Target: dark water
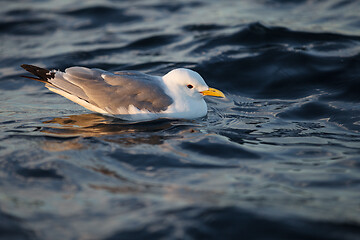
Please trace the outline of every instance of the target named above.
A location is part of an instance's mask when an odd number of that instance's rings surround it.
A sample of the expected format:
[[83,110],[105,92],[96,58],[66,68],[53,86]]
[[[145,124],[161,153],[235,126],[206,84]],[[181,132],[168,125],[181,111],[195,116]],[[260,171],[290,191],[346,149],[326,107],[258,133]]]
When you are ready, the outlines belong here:
[[[0,1],[0,107],[0,239],[268,239],[360,239],[360,2],[355,0],[322,0],[192,1],[51,1]],[[94,114],[47,90],[40,83],[20,78],[24,71],[18,66],[24,63],[59,69],[75,65],[115,70],[131,69],[161,75],[176,67],[187,67],[198,71],[210,85],[224,91],[228,99],[208,99],[209,112],[206,118],[189,121],[178,120],[131,123]]]

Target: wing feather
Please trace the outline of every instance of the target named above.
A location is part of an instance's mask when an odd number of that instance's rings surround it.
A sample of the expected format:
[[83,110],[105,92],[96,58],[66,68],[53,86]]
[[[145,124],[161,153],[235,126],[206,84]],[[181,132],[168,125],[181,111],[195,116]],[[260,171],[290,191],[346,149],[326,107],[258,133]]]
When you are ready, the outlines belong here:
[[[70,89],[80,97],[82,91],[78,91],[80,87],[87,98],[82,97],[92,104],[113,114],[121,114],[131,106],[133,106],[140,110],[146,110],[150,112],[158,112],[166,110],[173,102],[172,98],[166,94],[162,87],[161,83],[157,77],[135,72],[118,72],[115,74],[98,69],[90,69],[82,67],[72,67],[65,70],[67,71],[58,77],[61,77],[71,84],[66,86],[66,89]],[[65,90],[65,85],[61,78],[61,85]],[[76,88],[71,88],[73,84]],[[56,74],[55,79],[58,78]]]
[[91,69],[83,67],[73,67],[67,68],[64,72],[52,70],[52,71],[31,65],[23,64],[22,67],[37,77],[25,77],[43,82],[48,89],[65,97],[93,111],[102,113],[119,114],[131,114],[131,112],[138,112],[157,113],[165,110],[173,103],[173,99],[165,92],[160,78],[134,71],[124,71],[112,73],[99,69]]

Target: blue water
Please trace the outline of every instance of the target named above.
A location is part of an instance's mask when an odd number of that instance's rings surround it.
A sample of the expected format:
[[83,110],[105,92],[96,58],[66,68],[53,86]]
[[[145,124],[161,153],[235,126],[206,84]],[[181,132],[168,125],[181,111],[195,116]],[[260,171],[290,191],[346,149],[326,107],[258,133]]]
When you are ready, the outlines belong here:
[[[40,0],[36,1],[0,1],[0,239],[274,239],[360,239],[360,2],[355,0],[299,1],[270,0],[242,1],[170,1],[160,0],[138,1],[54,1]],[[192,120],[161,120],[143,123],[132,123],[92,113],[66,99],[47,90],[41,83],[21,78],[25,73],[19,66],[24,63],[62,70],[73,65],[100,68],[107,70],[137,70],[161,76],[175,67],[187,67],[199,72],[210,86],[220,89],[227,95],[227,100],[207,98],[209,112],[205,118]]]

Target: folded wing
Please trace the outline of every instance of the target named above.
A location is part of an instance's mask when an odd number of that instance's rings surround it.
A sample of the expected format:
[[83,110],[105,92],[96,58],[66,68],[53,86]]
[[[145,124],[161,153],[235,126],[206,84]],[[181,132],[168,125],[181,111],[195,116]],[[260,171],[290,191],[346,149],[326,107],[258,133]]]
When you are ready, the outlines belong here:
[[81,67],[72,67],[65,70],[65,72],[56,71],[54,75],[46,79],[46,87],[55,92],[93,111],[112,114],[129,114],[129,109],[134,107],[139,110],[157,113],[166,110],[173,102],[172,98],[166,94],[160,80],[156,77],[133,71],[127,71],[112,73],[98,69],[92,69]]

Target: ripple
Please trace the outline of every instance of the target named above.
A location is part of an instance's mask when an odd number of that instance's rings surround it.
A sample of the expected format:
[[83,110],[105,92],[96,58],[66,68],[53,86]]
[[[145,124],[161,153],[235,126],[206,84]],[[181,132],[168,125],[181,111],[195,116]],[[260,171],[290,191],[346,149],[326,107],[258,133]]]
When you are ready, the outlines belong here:
[[163,47],[168,44],[172,43],[179,37],[176,35],[163,35],[159,36],[153,36],[138,40],[133,42],[126,47],[133,48],[142,49],[158,47]]
[[92,6],[84,8],[84,7],[77,9],[73,9],[66,11],[62,11],[61,14],[69,15],[76,18],[87,19],[88,21],[83,24],[79,25],[76,29],[90,29],[102,26],[105,24],[113,23],[120,24],[126,24],[130,22],[142,20],[142,17],[138,16],[132,15],[127,14],[125,10],[117,8],[104,6],[98,5],[100,6]]
[[27,19],[21,20],[15,20],[11,21],[3,22],[0,23],[0,30],[6,32],[7,34],[18,35],[43,35],[47,34],[52,33],[56,30],[57,22],[53,20],[37,18],[32,18],[31,20]]
[[[115,1],[100,2],[40,0],[36,1],[11,1],[1,9],[0,34],[0,100],[4,107],[0,113],[0,207],[0,235],[7,239],[101,239],[139,238],[148,239],[217,239],[221,238],[238,239],[357,239],[360,219],[359,209],[360,97],[360,43],[357,1],[338,0],[324,1],[285,1],[281,0],[247,1]],[[161,75],[175,68],[186,67],[199,72],[209,85],[225,92],[227,99],[206,98],[209,110],[206,117],[189,121],[164,119],[146,122],[129,122],[92,113],[49,91],[39,83],[20,78],[23,62],[61,70],[76,65],[115,71],[130,69]]]
[[17,174],[18,174],[26,178],[48,178],[59,179],[60,181],[64,177],[58,174],[57,174],[56,170],[52,169],[35,169],[24,168],[17,170]]

